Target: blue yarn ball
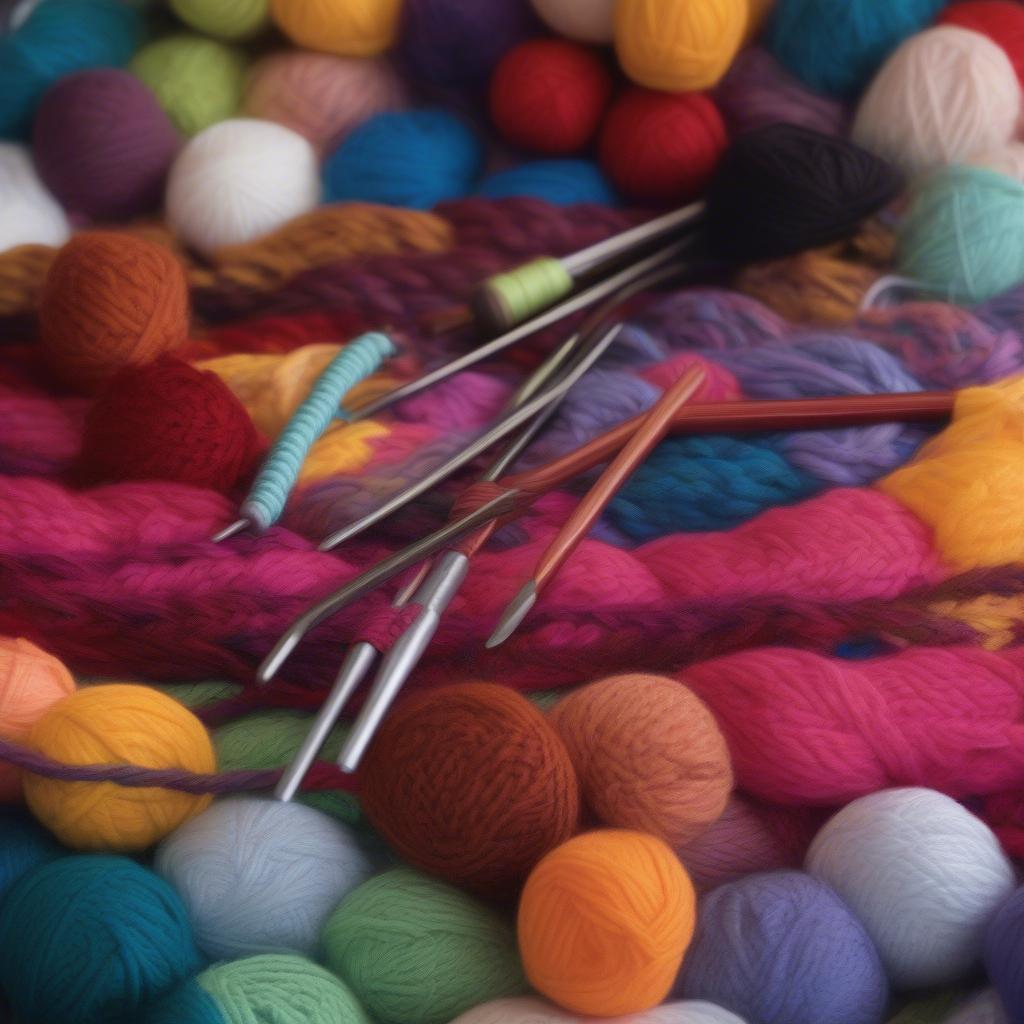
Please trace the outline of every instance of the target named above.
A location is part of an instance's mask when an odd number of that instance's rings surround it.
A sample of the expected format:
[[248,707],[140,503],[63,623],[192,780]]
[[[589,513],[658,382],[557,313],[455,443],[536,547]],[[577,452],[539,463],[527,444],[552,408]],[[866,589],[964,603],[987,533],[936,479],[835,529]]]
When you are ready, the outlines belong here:
[[1024,888],[1019,888],[1001,908],[989,925],[985,937],[985,965],[990,980],[998,993],[1007,1012],[1010,1024],[1018,1024],[1024,1020]]
[[533,197],[561,206],[585,203],[591,203],[609,206],[618,205],[618,199],[612,186],[596,164],[590,161],[566,159],[529,162],[491,175],[484,180],[478,191],[479,195],[492,199],[515,197]]
[[37,823],[24,812],[8,809],[0,811],[0,902],[11,887],[26,873],[63,855],[66,851]]
[[140,40],[141,26],[138,12],[118,0],[44,0],[13,34],[0,38],[0,138],[27,138],[36,107],[44,92],[59,79],[73,72],[99,67],[124,65],[133,54]]
[[0,983],[17,1017],[38,1024],[136,1024],[143,1007],[169,992],[200,968],[201,962],[183,904],[168,882],[128,858],[105,855],[83,855],[63,857],[28,873],[9,891],[0,916]]
[[362,201],[416,209],[428,209],[444,200],[460,198],[470,193],[480,173],[483,160],[483,149],[477,137],[460,119],[442,110],[417,110],[379,114],[355,129],[326,161],[323,172],[326,201]]
[[713,890],[702,902],[695,938],[683,966],[682,986],[686,999],[700,999],[719,1004],[754,1024],[881,1024],[888,1000],[888,984],[878,953],[864,929],[832,889],[801,871],[781,871],[751,875]]

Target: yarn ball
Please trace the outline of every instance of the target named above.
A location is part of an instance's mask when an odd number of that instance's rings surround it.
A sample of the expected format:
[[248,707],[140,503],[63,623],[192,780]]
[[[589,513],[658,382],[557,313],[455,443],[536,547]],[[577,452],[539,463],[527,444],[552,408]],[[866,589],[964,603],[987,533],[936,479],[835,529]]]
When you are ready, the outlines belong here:
[[188,142],[170,170],[166,200],[166,214],[169,224],[185,242],[203,254],[211,254],[219,247],[250,242],[276,229],[316,206],[321,196],[316,153],[307,139],[280,124],[256,119],[233,119],[214,124]]
[[48,0],[33,8],[24,22],[12,34],[0,36],[0,138],[20,138],[28,135],[37,104],[48,88],[63,77],[76,71],[95,67],[124,65],[137,47],[140,30],[139,14],[118,0]]
[[731,64],[744,40],[750,15],[749,0],[691,0],[683,5],[673,0],[619,0],[615,11],[614,42],[621,66],[627,75],[638,84],[652,89],[670,92],[687,92],[710,88],[720,80]]
[[958,1007],[952,1015],[944,1019],[943,1024],[1009,1024],[1009,1019],[999,995],[995,990],[988,989],[981,992]]
[[270,55],[254,65],[247,80],[243,108],[245,115],[280,123],[304,136],[319,150],[334,149],[352,129],[379,113],[403,109],[407,98],[403,83],[389,62],[380,58],[348,58],[303,51],[287,51]]
[[193,940],[185,908],[172,888],[155,874],[128,858],[106,855],[62,857],[23,876],[9,892],[0,915],[0,987],[6,994],[16,1017],[39,1024],[111,1024],[138,1020],[142,1008],[171,990],[200,968],[200,957]]
[[648,834],[623,830],[602,830],[579,835],[546,855],[531,873],[522,892],[518,914],[519,945],[527,977],[534,988],[568,1010],[601,1017],[641,1012],[661,1003],[670,990],[692,936],[695,924],[696,898],[691,881],[677,858],[662,841]]
[[[587,1024],[582,1019],[535,997],[524,996],[497,1000],[478,1006],[457,1018],[452,1024]],[[640,1014],[631,1015],[619,1024],[702,1024],[745,1024],[741,1019],[725,1009],[703,1001],[681,1001],[666,1004]]]
[[270,23],[269,0],[170,0],[170,7],[178,17],[192,28],[209,35],[227,39],[243,39],[258,34]]
[[371,1016],[382,1024],[447,1024],[461,1013],[488,1000],[519,994],[526,988],[512,930],[498,913],[480,904],[467,895],[440,882],[403,868],[379,874],[348,895],[331,915],[322,933],[323,961],[348,984]]
[[116,69],[96,69],[69,76],[49,90],[38,107],[33,129],[33,151],[39,175],[67,210],[96,219],[125,219],[160,206],[166,176],[179,144],[177,133],[150,89],[132,74]]
[[939,25],[952,25],[978,32],[988,37],[1005,51],[1014,68],[1019,80],[1024,84],[1024,11],[1018,3],[1008,0],[963,0],[950,5],[940,12],[938,19]]
[[641,89],[629,89],[614,103],[604,123],[600,138],[600,158],[602,166],[618,189],[628,196],[638,199],[679,202],[692,199],[699,195],[708,183],[726,148],[727,140],[725,125],[715,104],[703,94],[672,95]]
[[981,954],[984,930],[1000,905],[1014,889],[1014,871],[991,830],[950,797],[924,788],[901,788],[882,791],[851,802],[821,829],[807,856],[807,870],[833,887],[864,925],[878,949],[891,981],[898,990],[958,982],[973,970]]
[[424,109],[379,114],[353,130],[323,165],[326,201],[360,201],[417,209],[429,209],[443,200],[461,198],[471,191],[482,167],[483,151],[479,140],[460,119],[443,110]]
[[851,138],[860,145],[894,164],[906,174],[915,174],[964,160],[1007,143],[1014,136],[1021,105],[1021,86],[1006,52],[982,34],[956,27],[941,27],[928,30],[908,40],[888,60],[862,98],[853,123]]
[[612,93],[612,75],[599,55],[583,45],[557,39],[540,39],[521,44],[506,54],[496,68],[490,87],[490,112],[496,127],[508,142],[521,148],[551,155],[571,154],[583,150],[595,135]]
[[888,1002],[888,986],[881,960],[865,929],[830,887],[797,870],[755,874],[717,888],[702,901],[698,926],[680,978],[686,997],[715,1002],[758,1024],[881,1024]]
[[[57,703],[75,692],[75,681],[60,661],[24,638],[0,637],[0,738],[21,743],[27,739],[35,723]],[[0,802],[20,800],[22,793],[21,772],[14,766],[0,760]]]
[[7,808],[0,808],[0,904],[8,891],[27,873],[60,857],[65,852],[37,823],[22,812]]
[[370,821],[403,859],[415,866],[485,896],[509,896],[543,855],[574,834],[579,814],[578,783],[566,748],[539,710],[514,690],[494,685],[467,683],[439,688],[404,700],[386,719],[365,756],[360,775],[363,807]]
[[648,832],[679,846],[699,836],[723,813],[733,785],[728,748],[711,712],[689,689],[671,677],[633,674],[610,678],[579,689],[558,704],[549,719],[567,747],[578,776],[584,802],[602,824]]
[[533,197],[560,206],[590,203],[608,206],[618,205],[618,198],[610,183],[597,165],[587,160],[568,159],[529,162],[491,175],[484,179],[476,194],[492,199],[519,197]]
[[188,287],[182,265],[170,249],[141,238],[116,233],[95,232],[79,234],[60,250],[45,279],[39,310],[41,349],[54,372],[77,390],[94,393],[123,366],[146,364],[184,343],[188,332]]
[[28,149],[18,144],[0,142],[0,209],[4,210],[0,222],[0,252],[23,245],[42,245],[56,247],[63,245],[71,234],[67,217],[60,205],[48,191],[39,177]]
[[216,123],[232,117],[238,112],[241,103],[246,67],[246,57],[239,49],[213,39],[189,33],[178,33],[157,40],[142,48],[131,61],[131,71],[149,86],[177,129],[185,135],[191,136]]
[[1007,1012],[1007,1017],[1014,1024],[1024,1017],[1024,972],[1022,968],[1022,954],[1024,950],[1024,889],[1018,889],[995,914],[986,931],[984,946],[984,957],[987,974]]
[[175,886],[188,907],[200,946],[212,959],[234,959],[262,953],[293,952],[313,954],[320,931],[337,902],[366,879],[372,867],[346,826],[303,804],[241,797],[219,801],[167,838],[156,854],[156,869]]
[[614,16],[616,0],[532,0],[533,8],[547,26],[562,36],[588,43],[604,44],[612,42],[614,35]]
[[[145,686],[114,684],[85,688],[57,703],[31,728],[29,746],[58,762],[75,765],[114,763],[209,774],[217,769],[209,734],[190,710],[159,691]],[[110,782],[68,782],[27,773],[22,777],[26,800],[34,815],[66,845],[77,849],[131,851],[146,849],[208,806],[212,798],[168,789],[120,786]]]
[[296,44],[314,50],[324,51],[343,56],[376,56],[388,50],[396,37],[402,0],[271,0],[272,16],[279,28]]
[[930,24],[948,0],[845,0],[840,4],[823,3],[819,0],[777,0],[766,37],[767,45],[784,66],[813,89],[835,96],[853,99],[868,82],[893,50]]

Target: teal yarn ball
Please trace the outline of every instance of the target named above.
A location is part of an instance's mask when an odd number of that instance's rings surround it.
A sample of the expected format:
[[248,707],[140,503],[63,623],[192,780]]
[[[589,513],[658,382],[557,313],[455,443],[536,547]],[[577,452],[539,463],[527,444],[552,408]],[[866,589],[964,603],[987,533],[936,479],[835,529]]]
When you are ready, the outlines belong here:
[[58,858],[67,852],[44,829],[24,812],[11,809],[0,810],[0,901],[21,877],[32,870]]
[[141,26],[138,12],[117,0],[44,0],[14,33],[0,38],[0,138],[27,138],[36,107],[45,91],[59,79],[73,72],[97,67],[125,65],[140,42]]
[[28,873],[9,891],[0,914],[0,987],[7,995],[16,1018],[34,1024],[136,1024],[144,1007],[169,992],[201,967],[201,959],[192,936],[184,905],[168,883],[128,858],[104,855],[66,856]]
[[478,195],[493,199],[520,197],[537,198],[559,206],[589,203],[611,206],[619,204],[613,187],[596,164],[588,160],[568,159],[535,161],[492,174],[483,181],[478,190]]
[[900,273],[922,284],[928,291],[956,302],[983,302],[1024,281],[1024,184],[1012,178],[980,167],[954,166],[939,170],[924,180],[913,197],[910,212],[900,229],[897,252]]
[[483,160],[483,149],[477,137],[460,119],[445,111],[432,109],[378,114],[351,132],[325,163],[323,170],[325,197],[328,202],[359,201],[417,209],[429,209],[441,201],[463,197],[471,192],[480,174]]

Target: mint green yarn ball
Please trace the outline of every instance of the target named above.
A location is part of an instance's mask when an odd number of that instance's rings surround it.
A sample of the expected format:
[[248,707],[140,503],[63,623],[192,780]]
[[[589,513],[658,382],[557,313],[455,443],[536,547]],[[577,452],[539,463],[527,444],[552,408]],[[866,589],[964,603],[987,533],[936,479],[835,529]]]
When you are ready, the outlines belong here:
[[900,272],[939,296],[958,302],[982,302],[1024,281],[1024,184],[1012,178],[980,167],[954,166],[941,169],[923,180],[912,200],[910,212],[900,230],[898,257]]
[[383,1024],[446,1024],[474,1006],[498,998],[521,994],[527,989],[512,927],[501,915],[455,888],[402,867],[374,877],[346,896],[329,919],[322,933],[323,960],[348,985],[373,1018]]
[[224,39],[244,39],[257,34],[268,26],[270,18],[269,9],[269,0],[170,0],[170,7],[180,19],[194,29]]
[[240,109],[246,68],[246,57],[240,50],[215,40],[187,33],[180,33],[160,39],[142,48],[131,61],[130,70],[149,86],[176,127],[185,135],[194,135],[213,124],[232,117]]

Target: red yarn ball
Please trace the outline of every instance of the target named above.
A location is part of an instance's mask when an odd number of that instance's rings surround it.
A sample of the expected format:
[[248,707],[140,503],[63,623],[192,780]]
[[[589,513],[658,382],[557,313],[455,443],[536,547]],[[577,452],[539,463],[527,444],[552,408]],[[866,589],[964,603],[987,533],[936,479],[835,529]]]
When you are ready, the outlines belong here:
[[591,48],[564,40],[540,39],[521,44],[504,55],[493,76],[490,91],[491,116],[496,126],[507,141],[522,148],[549,155],[575,154],[585,148],[595,135],[611,96],[612,77],[603,60]]
[[600,145],[600,160],[607,174],[624,194],[641,200],[688,201],[698,197],[709,181],[727,145],[726,128],[717,107],[707,96],[698,93],[670,94],[635,88],[628,91],[613,105],[602,130]]
[[938,17],[938,24],[955,26],[974,31],[988,37],[1006,52],[1022,84],[1024,84],[1024,7],[1013,0],[966,0],[953,4],[943,10]]
[[113,378],[87,415],[78,470],[84,482],[139,480],[168,480],[227,492],[252,472],[266,445],[243,405],[215,373],[201,371],[180,360],[168,357],[144,366],[124,368]]

